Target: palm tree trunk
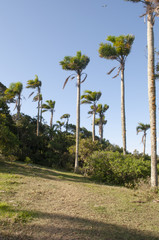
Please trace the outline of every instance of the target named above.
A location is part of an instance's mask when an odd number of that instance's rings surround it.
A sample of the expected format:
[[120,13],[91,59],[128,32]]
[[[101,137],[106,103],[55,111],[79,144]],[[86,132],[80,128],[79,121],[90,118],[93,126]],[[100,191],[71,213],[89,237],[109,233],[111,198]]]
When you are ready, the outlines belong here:
[[148,57],[148,87],[149,107],[150,120],[151,140],[151,187],[155,187],[158,186],[157,169],[157,158],[156,139],[156,91],[155,86],[154,67],[154,41],[153,24],[154,26],[153,12],[152,14],[150,10],[148,13],[147,22],[147,37]]
[[123,148],[123,153],[125,156],[126,152],[126,123],[125,108],[125,93],[124,78],[124,64],[122,64],[121,69],[121,118],[122,132]]
[[50,123],[50,128],[52,128],[53,122],[53,110],[51,110],[51,114]]
[[145,152],[146,142],[146,133],[144,133],[143,144],[143,156],[145,156]]
[[42,122],[42,103],[43,101],[41,99],[40,110],[40,125]]
[[19,119],[20,115],[20,101],[21,95],[19,93],[18,97],[17,110],[17,121]]
[[78,172],[78,164],[79,166],[78,161],[79,145],[79,138],[80,122],[80,74],[78,74],[77,77],[77,105],[76,120],[76,146],[75,159],[75,163],[74,172]]
[[[94,143],[95,140],[95,115],[96,113],[94,108],[93,113],[93,117],[92,130],[92,139]],[[95,109],[95,106],[94,107]]]
[[103,128],[102,121],[100,119],[99,126],[99,130],[100,142],[102,142],[103,136]]
[[40,87],[38,87],[38,109],[37,122],[37,136],[39,136],[39,121],[40,107]]

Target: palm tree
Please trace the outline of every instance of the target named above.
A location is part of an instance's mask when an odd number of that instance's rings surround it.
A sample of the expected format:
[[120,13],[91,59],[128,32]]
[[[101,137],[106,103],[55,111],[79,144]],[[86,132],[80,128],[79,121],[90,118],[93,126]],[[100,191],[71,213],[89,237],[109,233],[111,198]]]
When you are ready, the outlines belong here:
[[156,93],[155,78],[154,57],[154,32],[153,27],[154,29],[155,18],[158,14],[159,1],[157,0],[126,0],[128,1],[135,2],[139,2],[143,3],[146,10],[145,14],[142,16],[147,15],[147,39],[148,59],[148,87],[149,107],[150,122],[151,136],[151,187],[156,187],[158,186],[157,167],[157,154],[156,133]]
[[58,121],[56,121],[57,125],[57,130],[58,128],[61,132],[63,125],[64,127],[64,122]]
[[39,97],[38,93],[35,97],[34,95],[33,102],[37,102],[40,98],[40,117],[39,116],[40,120],[40,125],[42,121],[42,106],[43,98],[41,93],[40,92],[40,97]]
[[66,125],[65,123],[66,129],[66,133],[68,130],[68,124],[70,116],[70,114],[64,114],[59,118],[62,119],[66,119]]
[[[64,88],[69,79],[74,79],[76,75],[77,77],[77,108],[76,133],[76,143],[75,162],[75,166],[74,171],[77,172],[78,170],[78,160],[79,144],[79,140],[80,122],[80,89],[81,83],[83,83],[87,77],[87,74],[86,74],[82,72],[86,67],[88,64],[90,60],[89,57],[86,56],[81,54],[81,51],[78,51],[75,57],[67,56],[65,57],[63,61],[60,62],[60,64],[64,70],[74,71],[75,73],[76,74],[71,74],[66,80],[63,87]],[[82,75],[85,75],[84,79],[82,81],[81,79]]]
[[100,140],[101,142],[103,138],[103,124],[104,126],[107,122],[107,120],[105,120],[105,118],[104,114],[109,108],[110,107],[106,104],[104,104],[104,107],[102,104],[98,104],[97,106],[97,110],[95,111],[99,114],[99,118],[98,118],[95,120],[95,124],[99,126],[99,130]]
[[[37,136],[39,136],[39,123],[40,107],[40,95],[42,83],[39,79],[37,75],[35,75],[35,79],[33,80],[29,80],[28,79],[26,88],[28,88],[37,89],[38,93],[37,92],[38,104],[38,108],[37,123]],[[30,96],[35,93],[33,92],[28,96]]]
[[142,138],[143,146],[143,156],[145,156],[146,142],[146,132],[150,127],[150,125],[148,124],[138,123],[138,126],[136,127],[137,135],[139,132],[143,132],[144,133]]
[[18,120],[20,116],[21,102],[21,95],[23,88],[23,84],[21,82],[17,82],[15,83],[11,83],[9,87],[9,88],[6,89],[4,93],[5,93],[6,99],[9,100],[14,101],[14,98],[17,97],[15,101],[16,105],[15,104],[15,108],[17,108],[17,114],[16,119]]
[[[119,63],[118,73],[114,76],[114,78],[118,76],[121,71],[121,119],[122,129],[123,149],[123,153],[125,156],[126,152],[126,125],[125,106],[125,93],[124,74],[125,64],[127,57],[129,54],[131,50],[132,45],[135,37],[132,35],[122,35],[117,37],[115,36],[108,36],[107,39],[110,43],[102,43],[100,44],[99,53],[100,57],[103,58],[114,60],[118,61]],[[115,67],[107,74],[109,74],[117,67]]]
[[95,91],[93,92],[89,90],[85,90],[83,96],[82,94],[81,99],[84,99],[81,102],[81,104],[91,104],[91,109],[93,110],[89,111],[90,112],[88,113],[93,115],[93,119],[92,128],[93,126],[92,133],[92,139],[94,143],[95,139],[95,118],[97,106],[97,102],[100,98],[102,94],[100,91],[98,92]]
[[42,110],[43,108],[42,112],[50,111],[51,113],[50,124],[50,128],[52,128],[53,124],[53,114],[55,107],[55,101],[49,100],[47,100],[45,104],[42,104]]

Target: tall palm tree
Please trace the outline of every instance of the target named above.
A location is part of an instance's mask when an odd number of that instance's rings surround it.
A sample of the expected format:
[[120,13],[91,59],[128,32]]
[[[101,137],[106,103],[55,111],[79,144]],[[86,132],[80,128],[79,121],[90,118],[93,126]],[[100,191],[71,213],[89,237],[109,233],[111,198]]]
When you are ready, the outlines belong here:
[[[38,106],[37,122],[37,136],[39,136],[39,124],[40,108],[40,95],[42,83],[39,79],[37,75],[35,75],[35,79],[33,80],[29,80],[28,79],[26,88],[37,89]],[[33,92],[28,96],[30,96],[35,93]]]
[[104,126],[107,122],[107,120],[105,120],[105,118],[104,114],[109,108],[110,107],[106,104],[102,105],[103,104],[99,104],[98,103],[97,108],[96,112],[100,115],[98,116],[100,117],[95,120],[95,124],[99,126],[99,130],[100,140],[101,142],[103,138],[103,124]]
[[16,110],[17,108],[17,114],[16,119],[18,120],[20,116],[21,102],[21,95],[23,88],[23,84],[21,82],[17,82],[15,83],[11,83],[9,87],[9,88],[6,89],[4,93],[8,101],[9,100],[13,101],[13,100],[16,96],[17,98],[15,100],[16,105],[15,106]]
[[146,131],[150,128],[150,125],[148,124],[138,123],[138,126],[136,127],[137,135],[139,132],[143,132],[142,143],[143,141],[143,156],[145,156],[146,142],[146,133],[147,135]]
[[82,97],[80,98],[84,100],[81,100],[81,104],[91,104],[91,109],[93,110],[89,111],[90,112],[88,113],[93,115],[93,119],[92,128],[93,126],[92,133],[92,140],[95,141],[95,118],[97,106],[97,102],[100,98],[102,94],[100,91],[98,92],[95,91],[93,92],[89,90],[85,90],[83,95],[81,96]]
[[149,108],[150,121],[151,137],[151,187],[156,187],[158,186],[157,167],[157,154],[156,133],[156,93],[155,78],[154,57],[154,29],[153,31],[155,20],[155,16],[158,16],[159,1],[157,0],[126,0],[136,3],[134,2],[139,2],[143,3],[146,10],[145,14],[142,16],[147,15],[147,39],[148,59],[148,88]]
[[51,115],[50,122],[50,128],[52,128],[53,124],[53,114],[55,107],[55,101],[49,100],[47,100],[45,104],[42,104],[42,110],[43,108],[42,112],[50,111]]
[[[117,37],[115,36],[108,36],[107,39],[110,43],[101,43],[100,45],[99,52],[99,56],[102,58],[110,59],[111,60],[115,60],[119,62],[119,65],[118,72],[114,77],[114,78],[118,76],[121,71],[121,117],[122,131],[123,149],[123,153],[125,156],[126,152],[126,124],[125,105],[125,91],[124,74],[125,64],[127,57],[129,54],[131,50],[132,45],[135,37],[132,35],[122,35]],[[115,67],[107,74],[109,74],[117,67]]]
[[70,114],[64,114],[59,118],[62,119],[66,119],[66,124],[65,122],[66,129],[66,133],[68,130],[68,124],[70,116]]
[[[75,57],[68,56],[64,57],[64,60],[60,62],[60,64],[64,70],[74,71],[75,73],[76,74],[71,74],[66,80],[63,87],[64,88],[69,79],[75,79],[73,78],[77,77],[77,108],[76,133],[76,144],[75,161],[75,166],[74,171],[77,172],[78,170],[78,160],[79,144],[79,140],[80,122],[80,91],[81,83],[83,83],[87,77],[87,74],[83,73],[83,71],[86,67],[88,64],[90,60],[89,57],[86,56],[81,54],[81,51],[78,51]],[[85,75],[84,79],[82,81],[82,75]]]

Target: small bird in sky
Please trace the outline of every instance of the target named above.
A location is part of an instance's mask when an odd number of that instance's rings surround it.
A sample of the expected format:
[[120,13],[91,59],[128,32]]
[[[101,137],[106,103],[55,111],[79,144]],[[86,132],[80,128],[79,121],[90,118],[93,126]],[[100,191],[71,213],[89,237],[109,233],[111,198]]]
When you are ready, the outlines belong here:
[[102,5],[102,7],[107,7],[106,3],[105,5]]

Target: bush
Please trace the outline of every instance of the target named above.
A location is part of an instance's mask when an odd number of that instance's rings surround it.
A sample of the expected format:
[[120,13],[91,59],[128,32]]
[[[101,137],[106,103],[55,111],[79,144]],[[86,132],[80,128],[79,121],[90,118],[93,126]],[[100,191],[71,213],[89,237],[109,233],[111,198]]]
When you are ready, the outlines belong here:
[[98,181],[110,184],[129,186],[130,186],[134,187],[140,178],[146,178],[151,175],[150,174],[150,161],[144,161],[142,158],[138,159],[133,156],[134,155],[129,155],[123,156],[125,155],[118,153],[120,152],[110,152],[103,151],[99,152],[95,152],[85,161],[84,168],[85,172],[94,179]]
[[[83,167],[84,162],[88,160],[87,159],[91,156],[93,152],[102,150],[103,146],[99,141],[94,141],[93,143],[92,138],[87,138],[85,139],[81,139],[79,143],[79,154],[78,159],[80,167]],[[72,163],[74,164],[75,154],[76,146],[74,145],[70,147],[69,148],[70,159],[72,159]]]

